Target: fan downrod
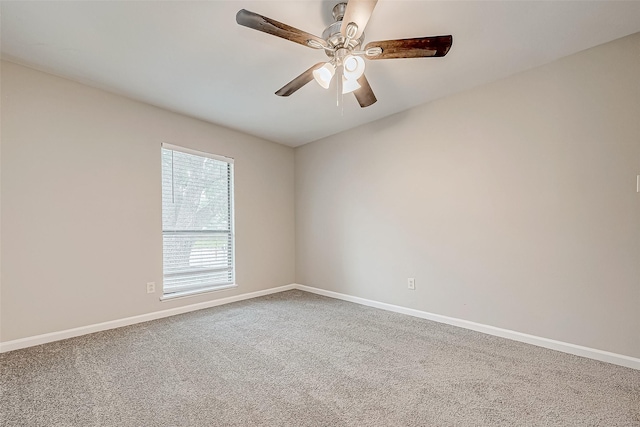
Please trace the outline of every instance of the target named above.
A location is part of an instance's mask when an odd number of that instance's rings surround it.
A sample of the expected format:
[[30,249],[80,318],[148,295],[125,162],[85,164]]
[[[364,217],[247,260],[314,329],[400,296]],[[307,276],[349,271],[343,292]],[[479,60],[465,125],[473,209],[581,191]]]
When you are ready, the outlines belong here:
[[337,4],[333,7],[332,12],[335,22],[342,21],[346,10],[347,4],[346,2],[342,2]]

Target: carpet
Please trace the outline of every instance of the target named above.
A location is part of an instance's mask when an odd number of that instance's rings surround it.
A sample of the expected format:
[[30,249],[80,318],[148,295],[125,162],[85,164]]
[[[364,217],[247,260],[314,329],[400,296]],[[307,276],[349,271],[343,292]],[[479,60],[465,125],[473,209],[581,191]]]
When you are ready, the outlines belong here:
[[640,426],[640,371],[575,356],[464,329],[294,290],[11,352],[0,354],[0,426],[468,426]]

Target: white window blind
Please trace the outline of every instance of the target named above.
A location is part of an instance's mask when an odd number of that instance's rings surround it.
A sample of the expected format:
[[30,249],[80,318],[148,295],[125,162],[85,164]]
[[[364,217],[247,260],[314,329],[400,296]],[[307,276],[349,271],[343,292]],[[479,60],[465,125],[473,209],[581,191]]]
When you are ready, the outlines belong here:
[[233,191],[233,159],[198,152],[166,144],[162,145],[162,215],[163,237],[163,292],[165,296],[213,289],[234,283]]

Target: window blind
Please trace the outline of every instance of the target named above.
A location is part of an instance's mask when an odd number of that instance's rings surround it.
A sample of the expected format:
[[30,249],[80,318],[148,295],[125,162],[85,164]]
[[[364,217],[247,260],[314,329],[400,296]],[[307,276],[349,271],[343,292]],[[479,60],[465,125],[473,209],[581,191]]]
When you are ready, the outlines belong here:
[[234,283],[233,191],[233,159],[198,152],[166,144],[162,145],[162,216],[163,238],[163,292],[165,296],[178,293],[212,289]]

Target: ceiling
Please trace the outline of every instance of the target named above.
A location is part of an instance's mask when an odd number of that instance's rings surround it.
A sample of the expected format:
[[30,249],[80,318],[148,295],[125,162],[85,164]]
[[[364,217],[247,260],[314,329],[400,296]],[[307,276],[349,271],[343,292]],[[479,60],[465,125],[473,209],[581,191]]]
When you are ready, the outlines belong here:
[[296,146],[370,122],[406,109],[526,70],[579,51],[640,31],[640,1],[418,1],[380,0],[367,27],[365,41],[453,34],[454,44],[445,58],[398,59],[367,61],[366,75],[378,99],[371,107],[361,109],[352,95],[346,96],[342,108],[337,107],[335,88],[324,90],[313,81],[288,98],[275,96],[274,92],[313,64],[325,60],[325,53],[235,24],[235,13],[244,8],[317,35],[332,21],[331,10],[338,0],[258,1],[49,1],[43,2],[1,1],[1,38],[2,58],[113,92],[157,106],[291,146]]

